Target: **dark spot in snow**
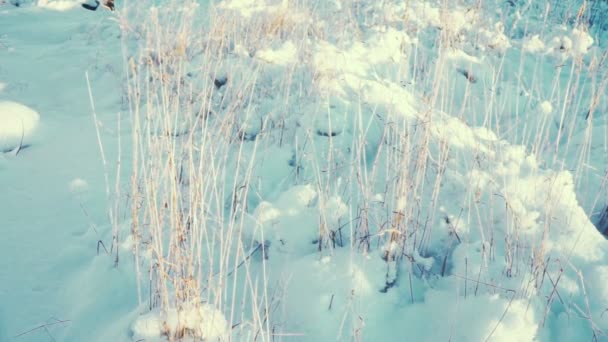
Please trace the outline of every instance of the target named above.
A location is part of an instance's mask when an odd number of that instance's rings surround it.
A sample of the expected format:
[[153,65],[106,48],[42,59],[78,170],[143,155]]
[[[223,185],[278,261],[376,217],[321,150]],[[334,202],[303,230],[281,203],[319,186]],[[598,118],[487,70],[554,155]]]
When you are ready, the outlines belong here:
[[105,0],[104,3],[104,7],[105,7],[111,11],[114,11],[115,7],[114,0]]
[[215,79],[214,80],[214,85],[215,85],[217,89],[219,89],[226,84],[228,80],[227,76],[222,76]]
[[255,141],[257,137],[258,133],[256,132],[246,132],[242,130],[241,130],[237,133],[238,135],[239,140],[244,141]]
[[477,78],[468,70],[462,68],[458,68],[457,71],[461,74],[471,83],[475,83],[477,82]]
[[585,120],[588,120],[591,114],[592,114],[592,110],[590,109],[586,111],[585,116]]
[[98,9],[99,5],[99,1],[96,0],[95,3],[95,5],[91,5],[86,3],[81,4],[82,7],[88,10],[92,11],[96,11]]
[[598,230],[599,231],[606,237],[608,237],[608,204],[597,217],[595,225]]
[[333,131],[331,132],[327,132],[319,130],[316,131],[317,135],[327,137],[334,137],[338,135],[340,133],[338,132]]
[[300,168],[299,162],[296,159],[296,157],[294,153],[288,163],[290,167],[296,167]]
[[24,145],[16,146],[16,147],[8,149],[0,150],[1,153],[13,153],[16,155],[21,151],[31,146],[27,144]]
[[381,293],[387,293],[389,289],[395,286],[396,284],[396,280],[392,280],[394,281],[388,281],[386,282],[384,287],[381,289],[380,290]]

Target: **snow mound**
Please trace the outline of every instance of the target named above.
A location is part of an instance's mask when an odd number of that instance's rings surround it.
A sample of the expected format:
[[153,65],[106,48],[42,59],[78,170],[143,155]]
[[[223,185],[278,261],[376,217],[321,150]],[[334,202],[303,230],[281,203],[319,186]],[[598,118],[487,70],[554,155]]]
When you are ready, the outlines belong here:
[[8,152],[20,146],[29,144],[38,125],[39,119],[39,114],[32,109],[24,105],[10,101],[0,101],[0,152]]
[[295,186],[283,193],[277,201],[273,203],[264,201],[260,203],[253,213],[255,224],[251,225],[251,228],[246,229],[246,234],[258,241],[262,241],[267,240],[272,242],[276,242],[276,246],[281,246],[287,251],[298,251],[303,253],[310,252],[311,242],[318,237],[318,228],[319,210],[317,200],[318,194],[312,185]]
[[191,336],[205,340],[213,340],[220,339],[225,336],[228,330],[228,325],[226,320],[222,314],[212,306],[203,304],[197,308],[193,306],[187,307],[180,310],[170,308],[164,316],[160,311],[154,311],[140,316],[133,324],[131,328],[134,340],[148,339],[152,339],[167,335],[176,336]]
[[65,11],[80,7],[82,3],[94,3],[94,1],[69,0],[38,0],[37,5],[38,7],[42,7],[47,9],[59,11]]
[[[12,1],[6,1],[17,7],[34,6],[50,10],[59,11],[68,11],[76,8],[80,8],[83,3],[89,4],[95,6],[95,0],[14,0]],[[1,6],[4,2],[0,0],[0,4]]]
[[442,291],[430,290],[425,296],[425,303],[407,306],[397,311],[395,324],[408,324],[405,322],[413,322],[420,321],[422,317],[432,317],[443,323],[436,326],[432,329],[410,329],[408,333],[414,341],[481,341],[485,340],[496,341],[534,341],[539,324],[535,320],[535,313],[529,309],[525,300],[515,298],[509,299],[503,298],[498,295],[489,295],[471,296],[465,299],[449,291]]

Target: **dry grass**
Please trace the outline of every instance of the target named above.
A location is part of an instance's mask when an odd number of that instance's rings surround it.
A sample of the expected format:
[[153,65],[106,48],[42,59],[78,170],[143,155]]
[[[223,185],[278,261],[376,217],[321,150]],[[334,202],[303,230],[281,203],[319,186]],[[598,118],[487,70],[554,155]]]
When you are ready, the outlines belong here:
[[[159,307],[166,314],[168,310],[206,303],[211,304],[229,316],[231,325],[238,325],[242,310],[253,310],[255,314],[244,314],[253,320],[254,329],[266,334],[263,323],[255,320],[258,308],[255,304],[237,303],[236,292],[251,293],[248,300],[259,298],[258,284],[250,284],[242,288],[238,287],[237,278],[248,277],[247,269],[235,269],[248,248],[240,238],[243,222],[238,220],[239,214],[244,210],[252,164],[235,152],[243,148],[241,141],[233,137],[238,119],[236,111],[224,111],[220,116],[213,102],[216,91],[213,76],[220,63],[215,45],[191,40],[193,36],[207,38],[193,26],[193,14],[168,8],[162,12],[152,9],[139,28],[139,54],[129,57],[129,83],[128,92],[133,129],[132,146],[134,153],[131,193],[132,234],[135,238],[134,251],[137,265],[145,268],[139,272],[140,302],[147,301],[150,308]],[[194,70],[199,76],[195,83],[187,77],[193,59],[204,62]],[[179,329],[165,332],[170,340],[182,338],[190,332]],[[237,189],[244,189],[243,198],[234,199]],[[227,158],[234,155],[238,156],[235,161]],[[175,8],[185,7],[180,3]]]
[[[139,300],[149,308],[160,308],[163,313],[204,303],[211,304],[225,314],[233,334],[253,340],[270,340],[273,329],[271,315],[278,307],[276,294],[270,293],[266,278],[250,273],[251,253],[264,253],[265,243],[245,240],[243,232],[248,201],[254,188],[251,180],[257,160],[256,154],[262,139],[248,139],[241,128],[253,114],[255,102],[261,93],[278,91],[257,80],[261,72],[259,66],[226,65],[226,58],[235,52],[236,46],[245,46],[252,51],[291,37],[301,28],[289,14],[298,12],[281,7],[269,16],[256,17],[250,21],[238,22],[230,12],[213,6],[208,9],[214,13],[208,25],[196,25],[194,19],[198,10],[193,3],[179,3],[163,8],[127,7],[119,20],[125,34],[123,43],[128,76],[128,95],[132,127],[133,170],[129,195],[131,203],[131,234],[134,238],[133,248],[139,282]],[[279,123],[267,121],[262,132],[272,141],[280,141]],[[170,340],[180,339],[193,333],[182,329],[171,331],[167,325],[164,332]],[[290,90],[293,76],[287,73],[283,79],[271,86]],[[227,76],[227,83],[219,89],[215,80]],[[288,95],[283,106],[289,107]]]
[[[209,22],[199,27],[194,21],[196,10],[178,11],[182,4],[161,11],[144,9],[121,17],[128,74],[128,94],[132,124],[133,171],[130,190],[133,244],[140,287],[140,302],[165,310],[200,303],[211,303],[226,315],[230,325],[255,340],[272,340],[273,315],[281,295],[270,294],[266,276],[253,273],[249,253],[266,247],[262,242],[253,242],[242,239],[249,198],[257,196],[255,180],[257,157],[269,145],[297,139],[286,127],[287,113],[292,104],[311,96],[328,97],[326,89],[304,89],[306,78],[297,79],[298,71],[314,82],[321,77],[310,63],[312,41],[333,37],[342,45],[341,29],[351,28],[356,36],[362,29],[358,20],[366,15],[354,1],[345,1],[345,17],[336,19],[335,28],[314,20],[323,14],[301,1],[286,1],[267,13],[242,19],[219,7],[211,6]],[[462,160],[445,139],[433,134],[435,112],[459,113],[472,126],[486,127],[511,143],[528,146],[528,151],[540,158],[544,167],[560,170],[570,169],[579,183],[591,172],[588,168],[593,124],[600,95],[605,92],[608,76],[599,72],[604,58],[586,66],[580,61],[556,66],[550,89],[544,89],[545,73],[537,64],[531,69],[533,85],[524,81],[530,70],[521,67],[516,75],[504,75],[505,54],[492,56],[498,67],[486,76],[467,68],[453,69],[446,56],[462,44],[457,31],[438,34],[432,51],[416,46],[409,56],[410,80],[425,97],[415,119],[401,120],[388,108],[366,107],[362,94],[352,116],[352,140],[348,154],[336,152],[335,143],[340,137],[326,132],[327,144],[314,145],[314,131],[296,142],[294,181],[314,183],[319,197],[318,250],[320,254],[349,244],[352,249],[365,254],[378,252],[387,264],[385,293],[398,282],[403,263],[410,264],[411,276],[452,275],[463,280],[466,291],[508,292],[510,299],[533,290],[504,288],[484,276],[482,267],[463,274],[450,274],[451,251],[466,238],[458,234],[460,221],[478,225],[474,234],[482,236],[482,264],[497,262],[496,255],[504,255],[504,279],[522,276],[532,280],[536,291],[549,283],[552,290],[546,308],[560,296],[557,290],[559,278],[553,280],[546,245],[550,228],[548,224],[537,241],[524,241],[524,227],[510,194],[500,191],[505,184],[495,184],[482,190],[472,178],[457,219],[441,211],[446,170],[453,159],[461,160],[470,171],[488,171],[488,156],[478,150],[472,160]],[[276,47],[288,40],[295,42],[303,71],[294,66],[276,80],[263,82],[266,70],[258,64],[229,63],[241,53],[253,57],[262,49]],[[256,100],[271,95],[284,99],[276,115],[261,118],[259,138],[247,137],[243,127],[255,118]],[[517,90],[523,89],[532,94],[514,108],[501,101],[494,88],[504,78],[518,79]],[[559,115],[557,121],[541,120],[534,126],[522,125],[532,104],[548,98]],[[340,228],[331,225],[326,205],[336,193],[349,200],[350,217]],[[429,248],[439,223],[450,228],[442,251]],[[377,147],[370,155],[368,137],[369,125],[379,125],[381,133]],[[298,162],[305,153],[323,157],[310,161],[310,167],[300,174]],[[593,73],[591,103],[584,102],[587,95],[581,77]],[[503,208],[508,221],[499,228],[492,224],[497,206]],[[575,165],[563,165],[563,157],[574,149],[581,157]],[[488,88],[482,99],[474,98],[470,87],[482,84]],[[571,144],[582,124],[587,131],[582,146]],[[422,267],[419,258],[434,258],[439,265],[430,270]],[[183,330],[166,332],[171,340],[188,334]],[[213,82],[226,75],[228,81],[220,90]],[[548,223],[553,213],[548,209],[540,219]],[[361,337],[361,327],[353,327],[352,336]],[[465,90],[457,88],[460,80],[468,81]],[[135,41],[137,54],[129,53]],[[527,63],[526,56],[521,55],[521,64]],[[118,230],[114,242],[120,244]],[[464,117],[473,111],[479,115]]]

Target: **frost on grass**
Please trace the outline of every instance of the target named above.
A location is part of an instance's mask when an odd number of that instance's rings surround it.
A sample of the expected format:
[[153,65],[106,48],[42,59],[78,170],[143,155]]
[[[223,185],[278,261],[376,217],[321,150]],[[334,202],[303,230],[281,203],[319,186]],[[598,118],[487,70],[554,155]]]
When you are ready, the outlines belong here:
[[228,328],[227,322],[222,313],[210,305],[202,304],[198,308],[194,306],[183,308],[179,310],[174,309],[170,309],[164,314],[157,310],[151,312],[147,314],[139,316],[133,324],[131,328],[134,340],[159,338],[163,336],[199,338],[205,340],[215,340],[223,338],[227,336]]
[[39,114],[32,109],[22,104],[10,101],[0,101],[0,152],[8,152],[27,145],[31,142],[39,121]]

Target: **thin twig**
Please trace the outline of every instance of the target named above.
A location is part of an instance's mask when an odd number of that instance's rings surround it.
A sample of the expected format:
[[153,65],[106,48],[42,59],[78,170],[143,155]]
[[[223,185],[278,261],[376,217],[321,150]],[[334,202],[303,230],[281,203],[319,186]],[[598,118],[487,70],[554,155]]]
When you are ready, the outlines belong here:
[[507,306],[503,312],[500,319],[496,323],[494,327],[490,333],[485,340],[485,342],[489,341],[496,330],[501,323],[504,319],[509,309],[512,304],[515,297],[515,293],[513,293],[513,295],[510,300]]
[[16,338],[20,337],[33,332],[40,329],[46,329],[51,326],[63,323],[68,323],[72,321],[70,320],[62,320],[56,319],[55,318],[56,322],[48,323],[43,324],[33,328],[29,330],[14,336]]

